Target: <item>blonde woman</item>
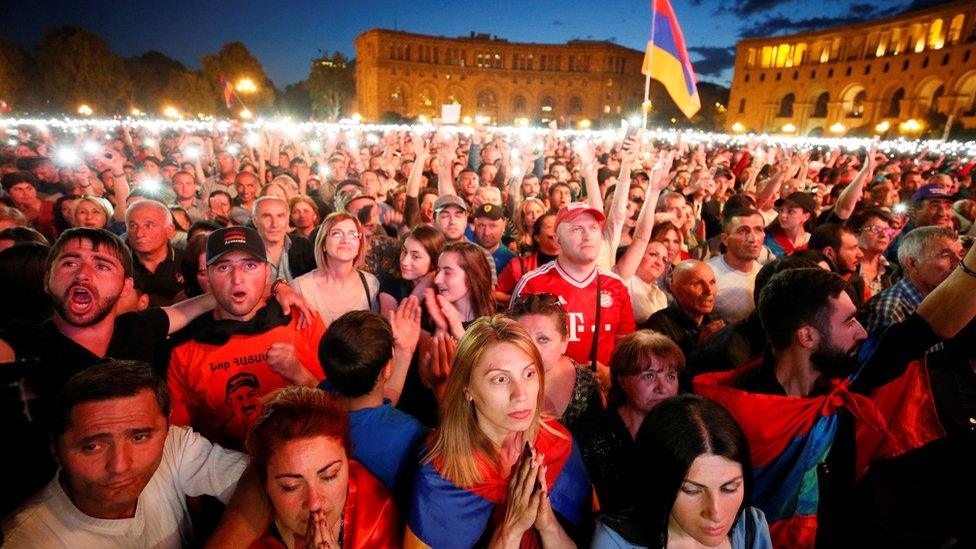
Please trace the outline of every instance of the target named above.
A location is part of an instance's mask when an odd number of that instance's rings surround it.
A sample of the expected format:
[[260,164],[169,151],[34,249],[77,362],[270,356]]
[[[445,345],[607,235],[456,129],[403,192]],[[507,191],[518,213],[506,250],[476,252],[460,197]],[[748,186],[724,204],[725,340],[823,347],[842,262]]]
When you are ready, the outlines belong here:
[[312,271],[293,280],[290,285],[300,295],[320,314],[327,326],[334,320],[346,312],[357,310],[378,310],[379,280],[373,275],[358,268],[363,262],[367,251],[365,235],[358,219],[344,212],[338,212],[330,215],[324,220],[314,243],[314,254],[317,268]]
[[541,416],[544,403],[544,372],[542,359],[531,337],[516,321],[499,316],[478,318],[459,341],[441,404],[441,423],[430,439],[428,452],[416,476],[405,542],[406,548],[433,547],[471,547],[488,539],[488,547],[573,547],[578,528],[584,531],[589,519],[591,491],[585,468],[568,432],[552,418]]

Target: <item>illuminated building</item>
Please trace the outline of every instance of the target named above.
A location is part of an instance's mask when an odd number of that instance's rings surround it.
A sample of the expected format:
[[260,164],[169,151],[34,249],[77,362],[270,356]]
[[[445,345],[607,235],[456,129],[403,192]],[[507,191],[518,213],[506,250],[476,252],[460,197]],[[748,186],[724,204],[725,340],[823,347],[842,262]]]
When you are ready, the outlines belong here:
[[356,38],[356,85],[357,107],[365,120],[374,121],[391,112],[407,118],[440,117],[442,104],[460,103],[462,117],[487,117],[492,123],[510,124],[523,119],[544,123],[556,119],[562,127],[588,120],[595,127],[613,124],[638,112],[643,98],[644,78],[639,71],[644,53],[608,42],[575,40],[565,44],[516,43],[483,34],[472,34],[467,37],[449,38],[378,29],[371,29]]
[[767,38],[751,38],[738,43],[726,125],[729,130],[736,124],[748,131],[779,132],[788,124],[796,128],[796,135],[830,135],[840,128],[848,134],[868,135],[902,127],[906,120],[922,120],[937,114],[967,128],[976,128],[976,2],[962,0],[889,18],[819,31]]

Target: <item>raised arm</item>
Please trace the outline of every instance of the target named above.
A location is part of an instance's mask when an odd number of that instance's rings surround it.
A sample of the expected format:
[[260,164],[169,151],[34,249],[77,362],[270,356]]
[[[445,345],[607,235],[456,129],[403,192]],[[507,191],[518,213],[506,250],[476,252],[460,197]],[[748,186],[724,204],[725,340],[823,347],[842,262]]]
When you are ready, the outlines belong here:
[[972,246],[957,268],[923,300],[917,311],[941,339],[951,339],[976,316],[976,246]]
[[674,152],[670,151],[662,156],[651,172],[647,195],[638,218],[631,243],[619,261],[614,265],[613,270],[625,280],[634,276],[650,241],[654,222],[656,205],[663,190],[668,184],[668,178],[674,158]]
[[863,164],[861,169],[855,178],[841,193],[838,198],[834,208],[834,215],[841,219],[846,221],[852,214],[858,202],[862,197],[865,184],[872,176],[875,170],[877,163],[875,155],[876,152],[873,146],[866,154]]

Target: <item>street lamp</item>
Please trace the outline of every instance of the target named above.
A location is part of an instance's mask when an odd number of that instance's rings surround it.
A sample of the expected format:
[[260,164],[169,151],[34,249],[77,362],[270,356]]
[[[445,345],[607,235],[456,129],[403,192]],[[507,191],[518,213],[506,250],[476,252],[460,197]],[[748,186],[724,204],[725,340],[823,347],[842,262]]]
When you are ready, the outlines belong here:
[[745,131],[745,129],[744,125],[740,122],[735,122],[732,126],[731,128],[733,132],[737,133],[741,133]]
[[85,116],[91,116],[93,113],[93,109],[86,104],[81,104],[77,110],[78,114]]
[[791,123],[787,123],[781,127],[781,128],[784,133],[792,133],[796,132],[796,128],[797,129],[795,125]]
[[243,93],[253,93],[257,91],[257,87],[253,81],[249,78],[243,78],[237,82],[236,87],[236,91]]
[[837,122],[829,127],[830,132],[838,135],[842,134],[846,131],[846,127],[840,122]]
[[243,108],[239,113],[241,118],[247,120],[252,118],[253,117],[253,113],[248,109],[247,108]]
[[922,128],[921,124],[915,119],[909,119],[899,125],[899,129],[902,133],[909,134],[916,134],[920,132]]
[[583,119],[578,122],[578,127],[581,129],[589,129],[591,126],[591,121],[588,119]]
[[181,116],[179,112],[175,107],[171,106],[166,106],[163,111],[164,116],[175,119]]
[[875,126],[875,131],[880,134],[887,132],[890,128],[890,122],[886,121],[882,121]]

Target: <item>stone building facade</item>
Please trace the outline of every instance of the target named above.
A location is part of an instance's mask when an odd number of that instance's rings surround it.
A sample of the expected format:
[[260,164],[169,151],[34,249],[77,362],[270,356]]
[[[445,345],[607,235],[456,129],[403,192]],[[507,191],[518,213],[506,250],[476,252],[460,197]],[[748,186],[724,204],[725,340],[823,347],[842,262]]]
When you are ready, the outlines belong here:
[[738,43],[726,125],[729,131],[750,131],[804,135],[858,135],[912,133],[910,120],[921,121],[932,113],[940,113],[943,119],[967,128],[976,128],[976,1],[962,0],[889,18],[821,31],[766,38],[747,39]]
[[484,34],[472,34],[468,37],[448,38],[372,28],[356,38],[356,87],[357,107],[364,120],[376,121],[389,111],[408,118],[440,116],[442,104],[459,103],[464,117],[482,116],[497,124],[529,123],[536,124],[556,120],[563,126],[588,122],[595,127],[616,122],[639,111],[643,96],[644,78],[640,71],[644,53],[607,42],[574,40],[566,44],[515,43]]

